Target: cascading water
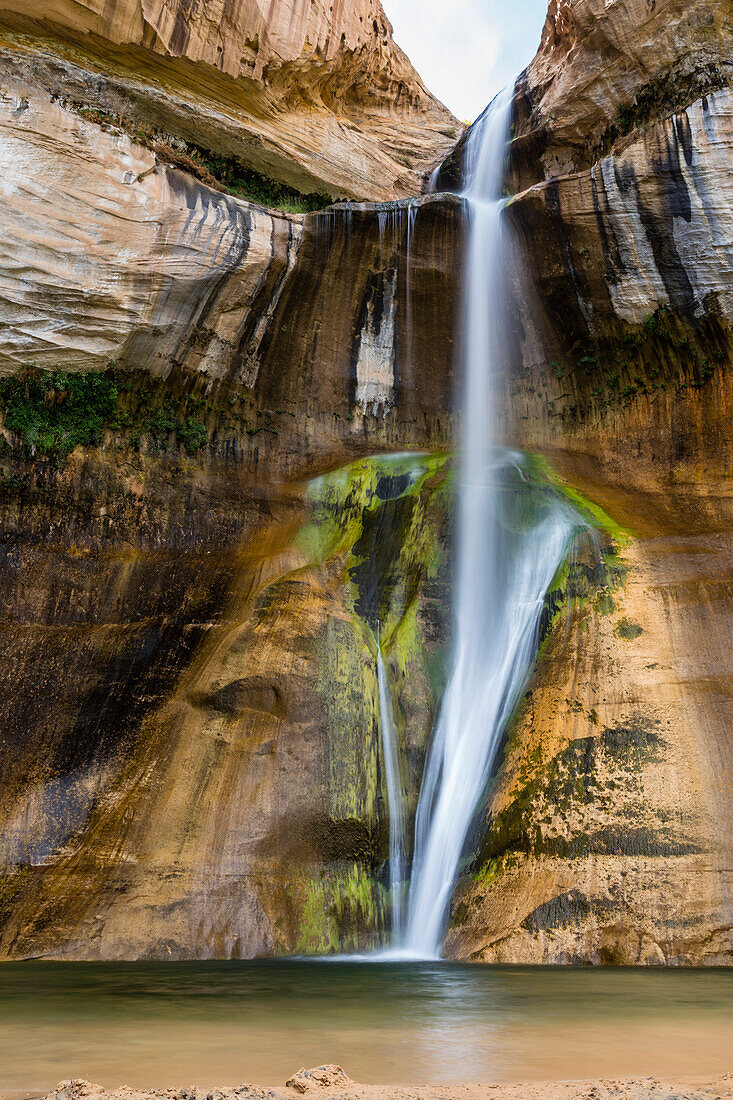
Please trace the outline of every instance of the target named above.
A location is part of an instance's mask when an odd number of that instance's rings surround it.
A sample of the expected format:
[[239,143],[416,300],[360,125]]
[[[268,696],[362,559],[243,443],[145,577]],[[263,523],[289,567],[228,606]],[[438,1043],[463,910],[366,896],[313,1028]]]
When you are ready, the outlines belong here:
[[406,835],[405,802],[402,784],[398,744],[388,677],[381,646],[378,642],[377,653],[378,683],[381,733],[389,814],[389,868],[391,923],[391,932],[393,943],[399,939],[402,929],[402,896],[404,879]]
[[535,658],[538,628],[545,595],[566,552],[576,522],[571,510],[558,499],[550,500],[531,521],[516,525],[510,506],[522,483],[522,456],[495,447],[494,377],[506,356],[507,260],[503,236],[501,187],[511,112],[512,88],[498,96],[469,134],[466,152],[467,183],[464,194],[471,216],[465,275],[464,306],[463,434],[458,506],[456,593],[452,671],[427,758],[416,814],[415,844],[407,923],[402,948],[405,954],[427,958],[439,957],[451,895],[468,835],[487,786],[500,740]]

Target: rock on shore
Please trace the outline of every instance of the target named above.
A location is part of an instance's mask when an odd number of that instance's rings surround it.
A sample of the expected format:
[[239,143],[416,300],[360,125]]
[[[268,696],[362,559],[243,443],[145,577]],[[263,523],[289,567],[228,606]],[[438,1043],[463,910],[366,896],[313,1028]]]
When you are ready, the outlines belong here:
[[109,1092],[100,1086],[79,1080],[61,1082],[44,1100],[245,1100],[250,1097],[271,1100],[289,1100],[305,1091],[315,1091],[322,1100],[448,1100],[478,1100],[485,1097],[495,1100],[713,1100],[725,1100],[733,1096],[733,1073],[714,1078],[684,1079],[669,1080],[656,1078],[591,1080],[570,1082],[536,1082],[520,1084],[409,1086],[360,1085],[350,1080],[339,1066],[328,1065],[297,1073],[285,1087],[264,1088],[247,1085],[211,1090],[199,1087],[189,1089],[137,1090],[125,1086]]

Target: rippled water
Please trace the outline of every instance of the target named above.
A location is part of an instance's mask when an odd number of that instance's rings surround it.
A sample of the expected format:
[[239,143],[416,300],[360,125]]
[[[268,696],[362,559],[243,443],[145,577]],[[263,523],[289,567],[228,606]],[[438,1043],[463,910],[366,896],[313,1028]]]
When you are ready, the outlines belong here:
[[13,963],[0,965],[0,1094],[16,1090],[36,1094],[73,1075],[112,1087],[123,1083],[150,1087],[195,1085],[280,1084],[297,1068],[335,1060],[355,1079],[371,1083],[479,1082],[579,1078],[602,1075],[713,1074],[733,1068],[733,971],[625,970],[498,968],[444,964],[393,964],[286,961],[242,963],[96,964]]

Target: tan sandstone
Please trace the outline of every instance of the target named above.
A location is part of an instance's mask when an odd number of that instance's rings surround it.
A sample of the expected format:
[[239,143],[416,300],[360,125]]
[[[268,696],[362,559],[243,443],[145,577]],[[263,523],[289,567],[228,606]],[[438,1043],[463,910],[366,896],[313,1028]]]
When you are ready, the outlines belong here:
[[303,191],[347,198],[394,199],[419,192],[423,174],[449,149],[461,128],[451,114],[428,92],[404,53],[393,41],[392,30],[378,0],[353,0],[349,3],[272,4],[216,2],[192,7],[180,0],[115,0],[111,2],[56,0],[31,14],[25,0],[4,0],[0,5],[0,40],[6,65],[19,75],[35,74],[53,94],[129,118],[132,130],[147,125],[220,154],[237,157],[242,164]]
[[715,0],[550,0],[539,51],[519,82],[518,93],[525,116],[517,129],[521,144],[526,141],[536,157],[536,168],[547,178],[589,165],[612,139],[620,111],[639,102],[648,103],[649,119],[655,119],[671,107],[667,99],[676,87],[682,106],[696,98],[695,89],[720,88],[730,83],[733,12],[730,2]]

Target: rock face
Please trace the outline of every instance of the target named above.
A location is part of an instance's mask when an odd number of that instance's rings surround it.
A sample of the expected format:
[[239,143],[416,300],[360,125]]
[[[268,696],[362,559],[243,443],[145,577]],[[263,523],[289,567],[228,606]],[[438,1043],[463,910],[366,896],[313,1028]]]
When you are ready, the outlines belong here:
[[572,612],[570,634],[558,629],[549,642],[506,751],[501,775],[492,797],[489,830],[472,875],[459,892],[447,945],[450,954],[493,962],[636,965],[729,965],[733,955],[730,820],[727,799],[733,768],[727,732],[732,703],[729,690],[730,540],[717,533],[679,534],[633,538],[623,549],[617,583],[599,588]]
[[[731,450],[730,389],[732,305],[728,242],[733,238],[733,128],[729,88],[693,99],[665,118],[648,120],[597,162],[537,183],[518,194],[507,211],[527,275],[518,275],[515,362],[505,381],[507,436],[547,455],[568,480],[628,528],[626,536],[606,526],[604,558],[589,554],[550,597],[550,608],[570,599],[570,624],[551,634],[508,745],[486,817],[486,839],[458,895],[446,949],[459,957],[505,962],[728,965],[733,957],[730,792],[733,776],[730,675]],[[586,163],[614,112],[663,60],[665,71],[695,71],[713,55],[731,56],[728,6],[656,4],[643,13],[631,2],[606,5],[590,23],[591,4],[552,5],[541,52],[518,87],[540,87],[531,124],[550,126],[534,178]],[[670,21],[656,51],[643,48],[656,17]],[[683,59],[680,42],[699,42]]]
[[[376,7],[311,6],[306,21],[279,4],[265,20],[247,5],[181,19],[176,6],[105,4],[103,12],[54,0],[41,27],[5,3],[0,139],[3,232],[0,239],[1,548],[0,951],[4,956],[212,957],[361,948],[385,938],[387,821],[380,742],[375,633],[386,655],[398,735],[414,793],[444,676],[449,604],[453,373],[464,228],[461,200],[447,194],[381,205],[338,204],[307,215],[266,209],[214,187],[214,153],[305,191],[390,197],[418,187],[418,122],[433,152],[434,105],[415,87]],[[513,355],[502,378],[508,442],[543,453],[596,513],[601,543],[584,545],[547,600],[541,662],[509,737],[467,877],[459,884],[446,950],[454,956],[508,962],[729,963],[733,955],[729,624],[733,551],[730,540],[733,107],[725,77],[731,30],[725,5],[554,3],[539,56],[518,86],[513,167],[519,191],[506,210],[518,253]],[[399,133],[415,170],[395,171],[392,138]]]
[[591,165],[602,154],[609,151],[614,141],[711,91],[731,83],[730,41],[733,34],[733,12],[729,3],[706,0],[550,0],[539,52],[517,84],[518,116],[515,161],[523,166],[525,178],[552,177]]
[[245,461],[195,462],[174,452],[146,456],[108,440],[107,454],[70,460],[62,474],[14,459],[5,465],[3,586],[11,607],[2,625],[4,722],[0,897],[2,954],[96,958],[223,957],[365,948],[383,940],[389,919],[381,879],[387,848],[387,821],[382,779],[375,635],[381,633],[403,750],[414,790],[434,712],[435,674],[445,640],[445,478],[437,459],[364,460],[300,488],[256,487]]
[[35,79],[59,99],[124,120],[130,131],[149,129],[175,142],[183,140],[203,149],[210,158],[233,158],[241,166],[302,191],[344,198],[395,199],[418,192],[422,175],[449,149],[461,127],[427,91],[406,56],[393,41],[391,27],[377,0],[357,0],[329,5],[323,0],[305,4],[284,0],[264,7],[251,0],[241,3],[190,3],[185,0],[117,0],[105,4],[56,0],[31,18],[26,2],[5,0],[0,5],[0,34],[5,75]]
[[[175,370],[227,403],[234,389],[255,416],[274,417],[287,425],[306,385],[312,397],[312,424],[294,447],[292,429],[276,432],[268,451],[271,474],[282,457],[308,471],[317,451],[347,456],[364,449],[363,423],[373,424],[384,446],[425,443],[425,435],[448,442],[451,381],[444,348],[452,336],[462,221],[460,204],[426,198],[394,209],[334,208],[306,217],[268,211],[206,187],[188,173],[157,163],[155,155],[116,130],[106,130],[55,103],[37,85],[17,84],[6,90],[1,109],[4,213],[0,373],[31,364],[47,369],[99,370],[111,364],[165,379]],[[238,431],[239,445],[255,450],[259,442],[242,430]],[[430,429],[416,420],[415,410],[432,420]]]
[[652,124],[637,141],[585,171],[537,185],[516,197],[508,211],[521,247],[531,258],[534,301],[516,323],[523,364],[512,380],[511,402],[528,444],[594,454],[594,460],[617,480],[700,482],[702,472],[709,485],[726,480],[731,457],[727,410],[733,309],[731,260],[727,243],[733,233],[733,98],[728,90],[709,95],[662,122]]
[[207,186],[131,136],[127,128],[52,95],[34,42],[23,64],[13,54],[2,98],[3,230],[0,369],[5,426],[2,459],[3,696],[7,698],[2,749],[0,951],[8,956],[42,952],[70,957],[211,957],[360,948],[384,939],[388,918],[382,881],[387,845],[374,636],[380,629],[401,737],[415,787],[434,710],[445,629],[445,459],[358,460],[361,455],[449,444],[452,373],[444,367],[452,336],[463,224],[460,204],[424,198],[390,207],[335,207],[306,216],[264,209]]

